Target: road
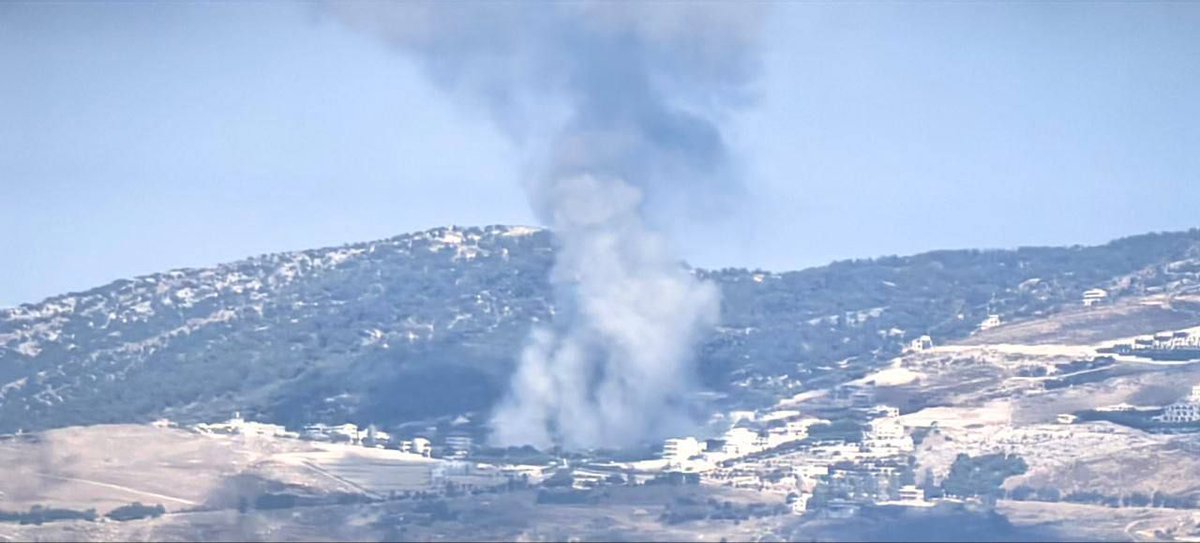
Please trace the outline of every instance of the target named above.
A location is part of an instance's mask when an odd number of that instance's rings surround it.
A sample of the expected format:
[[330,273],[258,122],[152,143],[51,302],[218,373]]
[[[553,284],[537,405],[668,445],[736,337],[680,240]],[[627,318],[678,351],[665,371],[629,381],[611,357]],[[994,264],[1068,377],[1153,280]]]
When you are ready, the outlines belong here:
[[130,487],[97,481],[68,477],[59,476],[42,473],[36,473],[39,477],[50,479],[87,484],[112,489],[117,490],[161,500],[169,501],[191,506],[196,506],[200,505],[199,503],[189,500],[172,496],[146,491],[135,489]]

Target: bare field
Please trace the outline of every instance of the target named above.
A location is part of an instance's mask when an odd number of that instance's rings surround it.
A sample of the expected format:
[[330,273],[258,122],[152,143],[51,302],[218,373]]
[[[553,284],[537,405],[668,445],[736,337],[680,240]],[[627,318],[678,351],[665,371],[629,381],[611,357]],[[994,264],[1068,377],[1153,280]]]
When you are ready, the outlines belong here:
[[1168,305],[1150,304],[1155,301],[1151,299],[1135,299],[1107,306],[1071,309],[1046,318],[1009,323],[997,328],[975,334],[959,343],[963,345],[977,345],[1010,343],[1036,345],[1050,343],[1085,345],[1165,331],[1200,326],[1200,306],[1190,301],[1178,300]]
[[336,492],[358,493],[396,488],[415,489],[428,488],[429,474],[436,461],[402,453],[289,439],[234,435],[205,435],[181,429],[138,425],[104,425],[58,429],[34,435],[7,437],[0,442],[0,504],[0,510],[24,511],[35,505],[81,510],[95,508],[100,514],[135,501],[150,504],[161,504],[169,511],[189,510],[208,506],[231,507],[231,486],[236,478],[250,477],[317,494]]
[[419,512],[420,502],[389,502],[360,505],[310,507],[288,510],[247,512],[225,511],[170,514],[157,519],[120,523],[61,522],[37,526],[0,525],[0,540],[159,541],[322,541],[345,540],[435,541],[564,541],[574,539],[591,541],[739,541],[777,538],[799,520],[791,514],[737,522],[705,520],[666,525],[658,517],[678,496],[745,503],[764,501],[758,493],[717,488],[645,487],[613,487],[596,503],[573,505],[536,504],[536,492],[528,491],[445,500],[453,519],[431,519]]

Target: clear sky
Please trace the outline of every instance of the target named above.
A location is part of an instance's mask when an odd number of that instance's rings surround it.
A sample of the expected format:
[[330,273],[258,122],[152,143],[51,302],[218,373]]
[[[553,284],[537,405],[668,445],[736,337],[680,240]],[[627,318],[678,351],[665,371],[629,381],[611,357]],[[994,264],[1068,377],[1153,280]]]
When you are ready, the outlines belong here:
[[[0,306],[17,304],[130,276],[186,266],[205,266],[257,254],[367,240],[448,224],[535,223],[518,180],[519,154],[482,112],[465,108],[426,81],[408,58],[301,3],[0,2]],[[843,3],[774,3],[764,35],[763,77],[754,87],[757,103],[729,121],[726,134],[745,168],[746,198],[732,217],[676,241],[685,258],[699,265],[793,269],[841,258],[902,254],[942,248],[1097,243],[1128,234],[1200,227],[1200,2],[1013,2]]]

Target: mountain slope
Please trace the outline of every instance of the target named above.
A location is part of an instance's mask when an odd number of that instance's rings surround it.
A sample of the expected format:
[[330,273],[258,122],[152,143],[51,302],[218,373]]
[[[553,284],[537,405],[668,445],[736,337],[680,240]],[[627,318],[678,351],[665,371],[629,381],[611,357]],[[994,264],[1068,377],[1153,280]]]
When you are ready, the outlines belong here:
[[[293,424],[315,421],[395,424],[487,410],[503,391],[513,362],[531,325],[551,319],[552,295],[546,280],[555,250],[549,232],[521,227],[490,226],[482,228],[440,228],[379,241],[325,249],[262,256],[209,269],[178,270],[133,279],[0,311],[0,432],[93,423],[140,421],[162,416],[184,419],[221,417],[238,408],[257,417]],[[1139,236],[1096,247],[1029,248],[1012,251],[942,251],[913,256],[847,261],[796,272],[772,273],[735,269],[694,272],[717,282],[723,291],[722,323],[699,350],[702,382],[735,403],[766,402],[785,392],[833,384],[880,366],[914,336],[930,332],[939,341],[967,336],[991,309],[1010,320],[1043,315],[1077,305],[1082,290],[1105,286],[1115,297],[1188,291],[1200,283],[1200,230]]]

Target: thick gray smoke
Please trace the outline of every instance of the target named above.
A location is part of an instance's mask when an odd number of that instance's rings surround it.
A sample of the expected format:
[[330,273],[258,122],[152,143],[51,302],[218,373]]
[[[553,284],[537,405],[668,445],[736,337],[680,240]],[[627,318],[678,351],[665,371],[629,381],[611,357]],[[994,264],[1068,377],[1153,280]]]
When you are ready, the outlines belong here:
[[554,232],[561,246],[553,276],[559,310],[552,326],[535,330],[519,361],[511,391],[493,416],[493,440],[502,445],[624,446],[664,434],[684,420],[682,402],[694,379],[693,348],[700,334],[716,323],[720,301],[715,287],[692,277],[672,256],[665,241],[648,223],[682,210],[710,210],[737,189],[735,170],[717,124],[731,109],[746,102],[746,86],[757,72],[756,45],[762,14],[755,3],[711,2],[530,2],[338,3],[329,5],[345,22],[384,35],[393,45],[415,56],[436,83],[486,108],[499,125],[530,152],[529,196],[537,214]]

